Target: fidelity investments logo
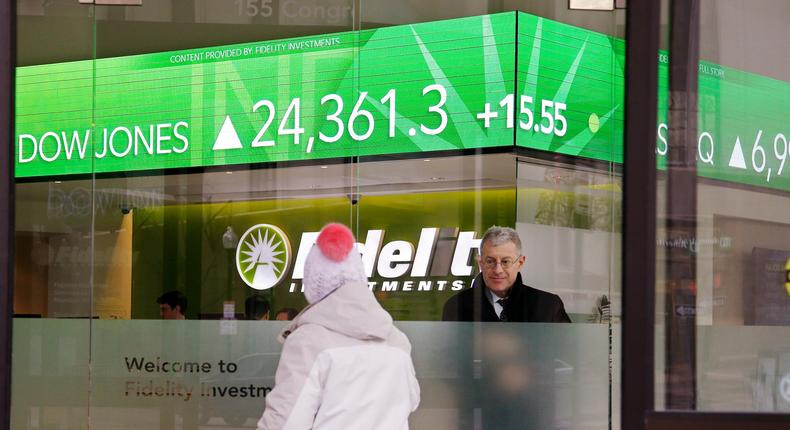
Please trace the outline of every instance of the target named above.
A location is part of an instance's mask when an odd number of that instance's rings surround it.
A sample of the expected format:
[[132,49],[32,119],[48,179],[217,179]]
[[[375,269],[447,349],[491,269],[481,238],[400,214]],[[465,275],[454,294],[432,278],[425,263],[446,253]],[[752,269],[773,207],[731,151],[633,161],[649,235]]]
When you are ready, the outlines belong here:
[[[385,241],[385,229],[372,229],[367,231],[364,242],[355,244],[360,254],[371,291],[393,292],[398,291],[405,292],[456,291],[466,288],[473,270],[472,263],[474,254],[480,243],[475,231],[462,231],[455,227],[440,228],[424,227],[419,232],[419,238],[416,243],[404,240]],[[270,224],[258,224],[248,229],[242,236],[236,249],[236,262],[238,273],[249,287],[258,290],[265,290],[277,286],[290,274],[289,293],[303,291],[304,268],[307,256],[315,243],[320,231],[302,232],[295,255],[288,237],[282,229]]]
[[240,239],[236,252],[236,262],[238,273],[247,285],[256,290],[265,290],[276,286],[286,275],[291,257],[291,248],[287,235],[278,227],[268,224],[257,224],[247,230]]

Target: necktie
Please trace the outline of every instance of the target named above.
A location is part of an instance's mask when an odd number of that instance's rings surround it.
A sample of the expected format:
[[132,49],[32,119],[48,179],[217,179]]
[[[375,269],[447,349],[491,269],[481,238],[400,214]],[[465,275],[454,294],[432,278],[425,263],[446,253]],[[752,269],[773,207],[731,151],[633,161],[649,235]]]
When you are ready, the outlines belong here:
[[502,310],[499,315],[500,322],[501,321],[507,321],[506,305],[507,299],[503,298],[502,299],[498,299],[497,302],[501,307],[502,305]]

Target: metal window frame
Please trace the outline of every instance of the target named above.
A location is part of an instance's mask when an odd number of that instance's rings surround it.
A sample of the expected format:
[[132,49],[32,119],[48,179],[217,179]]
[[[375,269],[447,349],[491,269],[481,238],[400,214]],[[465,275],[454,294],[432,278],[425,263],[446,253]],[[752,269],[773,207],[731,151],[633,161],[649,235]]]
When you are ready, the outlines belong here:
[[0,173],[0,210],[0,430],[10,429],[11,385],[11,360],[13,300],[13,286],[14,248],[13,243],[14,221],[14,178],[13,147],[12,143],[14,128],[13,124],[14,104],[14,67],[16,59],[16,0],[0,0]]
[[742,430],[746,429],[753,430],[785,430],[790,428],[790,414],[764,413],[698,412],[690,411],[686,412],[654,411],[647,411],[645,419],[645,428],[649,430]]
[[626,73],[623,184],[622,309],[622,366],[621,427],[628,430],[645,428],[645,411],[653,410],[654,402],[654,355],[655,259],[656,213],[656,157],[654,149],[657,112],[658,72],[657,54],[659,46],[660,22],[660,0],[646,0],[638,2],[630,2],[626,12]]

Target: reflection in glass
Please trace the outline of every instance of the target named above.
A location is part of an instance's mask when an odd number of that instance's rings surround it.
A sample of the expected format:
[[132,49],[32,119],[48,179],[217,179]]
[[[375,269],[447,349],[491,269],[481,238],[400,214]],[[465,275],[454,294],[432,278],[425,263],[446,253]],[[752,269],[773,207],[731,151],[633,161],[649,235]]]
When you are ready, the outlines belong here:
[[740,1],[722,3],[702,1],[697,9],[684,5],[674,8],[672,22],[681,37],[671,45],[672,63],[668,65],[668,57],[660,56],[659,74],[670,81],[659,85],[659,121],[657,139],[658,168],[667,172],[659,181],[657,269],[657,317],[656,408],[708,411],[743,411],[780,412],[788,410],[783,390],[788,373],[784,351],[788,349],[786,309],[790,309],[790,293],[786,287],[789,231],[786,216],[788,201],[786,180],[781,173],[786,155],[784,122],[779,120],[786,108],[784,101],[790,90],[786,64],[775,61],[774,46],[783,46],[788,33],[774,14],[788,9],[786,3],[770,2],[756,6]]

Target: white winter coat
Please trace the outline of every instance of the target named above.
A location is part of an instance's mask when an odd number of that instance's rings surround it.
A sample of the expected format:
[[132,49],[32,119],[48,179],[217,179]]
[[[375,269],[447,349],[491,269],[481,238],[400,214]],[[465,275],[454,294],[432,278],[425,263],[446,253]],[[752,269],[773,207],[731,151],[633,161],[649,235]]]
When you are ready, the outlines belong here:
[[393,325],[392,318],[379,304],[365,284],[345,284],[324,298],[303,310],[279,336],[284,345],[275,378],[275,386],[266,398],[266,408],[258,424],[258,430],[316,429],[321,430],[408,430],[408,416],[419,405],[420,393],[410,354],[411,346],[407,337]]

